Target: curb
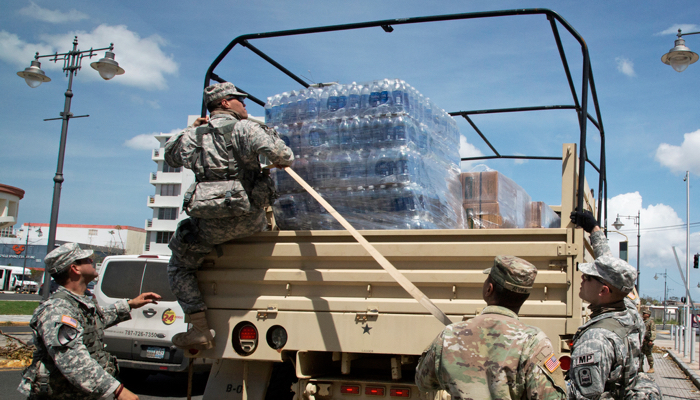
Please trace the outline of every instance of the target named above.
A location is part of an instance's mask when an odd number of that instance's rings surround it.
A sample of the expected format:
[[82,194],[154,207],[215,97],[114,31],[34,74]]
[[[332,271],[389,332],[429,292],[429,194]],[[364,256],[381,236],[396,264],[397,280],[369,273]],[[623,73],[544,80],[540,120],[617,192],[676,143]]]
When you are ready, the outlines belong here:
[[28,326],[30,322],[26,321],[0,321],[0,327],[6,326],[4,327],[11,326],[9,327],[16,326]]
[[690,379],[697,388],[700,389],[700,376],[690,369],[682,359],[675,354],[673,350],[665,349],[665,350],[676,363],[680,368]]

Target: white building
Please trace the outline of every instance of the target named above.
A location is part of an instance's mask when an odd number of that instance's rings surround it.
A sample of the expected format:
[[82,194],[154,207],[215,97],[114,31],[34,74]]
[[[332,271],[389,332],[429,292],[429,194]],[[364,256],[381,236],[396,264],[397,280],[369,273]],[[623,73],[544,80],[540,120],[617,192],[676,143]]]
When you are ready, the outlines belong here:
[[[0,184],[0,228],[6,233],[6,228],[10,228],[16,224],[17,220],[19,205],[19,201],[24,197],[25,191],[21,189],[8,185]],[[4,236],[1,233],[0,236]]]
[[[155,136],[159,143],[159,148],[153,150],[151,159],[157,164],[156,172],[150,174],[149,181],[155,188],[155,193],[147,198],[147,206],[153,210],[153,217],[145,222],[145,227],[147,234],[143,254],[169,255],[171,254],[168,244],[177,227],[178,221],[187,218],[187,214],[182,212],[182,206],[184,193],[195,180],[194,172],[184,168],[172,168],[164,161],[164,145],[173,134],[162,133]],[[199,116],[190,115],[187,122],[188,127]]]

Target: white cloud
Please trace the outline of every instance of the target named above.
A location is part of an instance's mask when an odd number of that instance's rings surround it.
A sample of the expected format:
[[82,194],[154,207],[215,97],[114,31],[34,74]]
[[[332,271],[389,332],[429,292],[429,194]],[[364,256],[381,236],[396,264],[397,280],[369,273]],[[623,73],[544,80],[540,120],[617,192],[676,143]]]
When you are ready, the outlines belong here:
[[679,29],[683,32],[687,32],[696,31],[698,30],[698,26],[694,24],[676,24],[663,31],[656,33],[655,36],[669,35],[672,34],[676,35],[677,34]]
[[617,66],[617,70],[622,73],[630,77],[636,76],[634,69],[634,65],[632,61],[624,57],[618,57],[615,59]]
[[[529,161],[526,159],[513,159],[514,164],[517,165],[521,165],[526,163]],[[524,156],[524,154],[515,152],[513,155],[518,156]]]
[[155,109],[160,109],[161,107],[158,101],[156,100],[146,100],[139,96],[133,95],[131,97],[132,102],[139,105],[147,105],[152,108]]
[[[91,32],[78,31],[57,35],[41,35],[43,43],[31,44],[23,41],[16,35],[0,30],[0,57],[3,61],[23,66],[28,66],[37,50],[41,55],[56,52],[66,52],[72,49],[73,38],[78,35],[79,49],[101,48],[108,47],[110,43],[114,43],[115,59],[126,72],[122,75],[115,77],[114,82],[149,90],[162,90],[167,88],[166,75],[176,75],[179,68],[172,55],[166,55],[161,48],[167,44],[165,40],[156,34],[144,39],[123,25],[116,26],[100,25]],[[100,80],[99,74],[88,65],[104,56],[104,52],[100,51],[92,58],[84,58],[82,65],[82,79]],[[64,64],[60,62],[56,63],[44,59],[42,63],[42,69],[60,71]]]
[[[124,142],[124,146],[134,149],[139,150],[150,150],[159,148],[159,141],[154,137],[162,133],[148,133],[146,134],[141,134],[133,137],[129,139]],[[173,135],[178,133],[183,130],[181,128],[177,128],[165,134],[169,134]]]
[[158,140],[154,137],[157,133],[151,133],[149,134],[141,134],[127,140],[124,143],[125,146],[133,149],[140,150],[149,150],[156,149],[160,146]]
[[74,22],[89,18],[87,14],[81,12],[74,9],[67,12],[63,12],[58,10],[51,10],[43,8],[30,0],[30,5],[19,10],[18,13],[22,15],[37,19],[38,20],[51,23],[59,23]]
[[[477,157],[484,156],[482,152],[472,144],[468,143],[466,137],[460,134],[460,149],[459,153],[461,158],[470,157]],[[476,161],[463,161],[460,165],[462,171],[469,171]]]
[[673,172],[682,172],[687,170],[697,174],[700,173],[700,158],[696,156],[700,151],[700,130],[693,132],[684,134],[684,138],[683,143],[679,146],[663,143],[659,145],[656,151],[655,159],[662,165],[667,167]]
[[[675,281],[681,282],[672,248],[675,245],[681,265],[685,267],[685,247],[686,233],[685,222],[670,206],[662,204],[650,205],[643,209],[642,197],[639,192],[618,195],[608,200],[608,233],[609,245],[614,255],[619,256],[619,242],[625,240],[621,234],[615,233],[612,225],[618,214],[622,216],[620,220],[625,225],[619,230],[629,238],[628,248],[630,264],[636,267],[637,251],[637,238],[638,228],[635,224],[634,219],[625,218],[625,216],[636,217],[640,212],[640,267],[644,281],[641,286],[642,295],[651,295],[656,298],[663,295],[663,285],[659,288],[649,286],[649,279],[657,273],[662,273],[666,270]],[[695,234],[691,236],[691,249],[700,244],[700,236]]]

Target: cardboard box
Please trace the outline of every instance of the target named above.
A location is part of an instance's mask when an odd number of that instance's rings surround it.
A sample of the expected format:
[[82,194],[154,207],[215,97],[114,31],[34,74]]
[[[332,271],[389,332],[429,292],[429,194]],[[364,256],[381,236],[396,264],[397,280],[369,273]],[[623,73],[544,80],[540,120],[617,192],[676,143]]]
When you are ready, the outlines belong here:
[[531,202],[530,221],[529,219],[528,227],[533,228],[561,228],[561,219],[559,215],[543,202]]

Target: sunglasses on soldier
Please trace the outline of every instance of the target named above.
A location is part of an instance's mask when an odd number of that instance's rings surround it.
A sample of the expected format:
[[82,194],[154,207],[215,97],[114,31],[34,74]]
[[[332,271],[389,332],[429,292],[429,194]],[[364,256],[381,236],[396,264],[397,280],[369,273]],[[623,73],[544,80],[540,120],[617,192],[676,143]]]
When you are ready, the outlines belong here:
[[583,274],[581,278],[585,281],[595,280],[605,286],[608,286],[608,284],[600,278],[596,276]]
[[242,103],[244,102],[245,98],[244,96],[230,96],[225,99],[228,101],[234,100],[234,99]]

